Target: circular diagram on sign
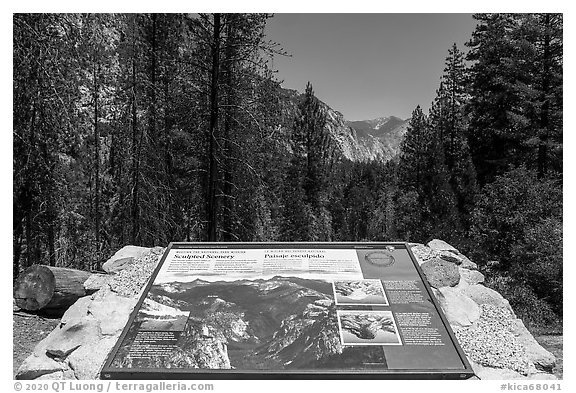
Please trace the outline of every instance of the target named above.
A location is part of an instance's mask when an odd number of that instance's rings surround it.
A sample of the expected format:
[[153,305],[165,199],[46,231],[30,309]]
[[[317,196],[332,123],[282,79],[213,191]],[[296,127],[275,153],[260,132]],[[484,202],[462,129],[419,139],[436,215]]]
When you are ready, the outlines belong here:
[[369,263],[381,267],[388,267],[394,264],[395,260],[391,253],[387,251],[374,251],[366,254],[364,259]]

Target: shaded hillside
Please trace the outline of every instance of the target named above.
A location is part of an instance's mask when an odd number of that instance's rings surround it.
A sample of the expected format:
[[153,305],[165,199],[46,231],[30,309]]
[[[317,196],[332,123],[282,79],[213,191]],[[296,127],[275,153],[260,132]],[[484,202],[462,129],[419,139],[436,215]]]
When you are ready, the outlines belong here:
[[[327,103],[320,101],[326,113],[326,126],[341,155],[348,160],[358,162],[376,161],[385,162],[397,156],[400,150],[400,145],[406,132],[408,121],[394,116],[376,118],[371,120],[351,121],[346,120],[343,114],[332,108]],[[295,113],[297,103],[303,97],[297,90],[283,89],[286,108],[286,112]]]

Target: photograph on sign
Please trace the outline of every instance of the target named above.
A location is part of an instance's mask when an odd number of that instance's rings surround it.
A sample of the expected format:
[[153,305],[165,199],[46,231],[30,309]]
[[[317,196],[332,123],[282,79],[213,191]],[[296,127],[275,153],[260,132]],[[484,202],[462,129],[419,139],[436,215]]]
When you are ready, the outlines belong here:
[[334,281],[334,297],[336,305],[380,305],[387,306],[388,303],[381,281],[377,279],[365,279],[361,280],[344,280]]
[[391,311],[342,311],[338,310],[337,312],[340,329],[341,339],[342,345],[401,345],[401,342],[398,331]]

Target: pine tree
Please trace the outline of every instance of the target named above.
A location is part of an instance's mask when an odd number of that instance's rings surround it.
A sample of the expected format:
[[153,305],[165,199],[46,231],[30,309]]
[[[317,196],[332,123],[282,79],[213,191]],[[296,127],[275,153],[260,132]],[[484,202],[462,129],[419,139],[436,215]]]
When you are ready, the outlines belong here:
[[430,111],[430,126],[441,142],[444,154],[446,168],[449,174],[449,183],[456,196],[458,210],[460,214],[463,226],[467,227],[470,214],[474,204],[474,199],[477,192],[476,175],[469,148],[467,134],[467,124],[464,112],[464,107],[467,101],[465,67],[462,53],[455,44],[450,49],[445,64],[445,68],[437,94]]
[[454,195],[449,183],[449,175],[445,164],[444,151],[439,135],[434,129],[430,127],[429,121],[418,105],[413,112],[402,146],[398,167],[398,193],[396,199],[398,207],[398,231],[400,236],[411,240],[424,241],[431,235],[441,236],[448,239],[452,238],[459,228],[453,220],[456,216]]
[[401,145],[401,149],[398,175],[400,187],[406,190],[419,190],[426,175],[426,157],[431,139],[428,126],[428,120],[422,110],[418,105],[412,114],[407,131]]
[[319,207],[322,201],[322,190],[324,189],[327,176],[327,170],[333,149],[331,145],[331,139],[329,133],[326,129],[326,112],[322,107],[320,102],[315,96],[311,83],[307,82],[304,96],[298,107],[294,124],[293,137],[293,153],[297,155],[302,155],[305,159],[305,172],[304,187],[307,203],[315,207]]
[[531,168],[538,168],[540,178],[544,176],[551,165],[558,174],[561,166],[562,131],[562,16],[552,14],[480,14],[473,17],[479,22],[468,45],[471,49],[466,58],[473,62],[470,71],[470,91],[471,97],[467,110],[470,115],[470,145],[480,184],[490,182],[496,175],[503,174],[511,166],[516,167],[526,163]]
[[[297,203],[290,211],[300,209],[303,213],[299,213],[298,223],[293,222],[295,219],[289,215],[288,210],[284,212],[284,228],[292,228],[296,225],[302,225],[301,230],[304,235],[303,240],[328,240],[332,237],[331,218],[326,206],[327,198],[325,193],[327,177],[333,154],[333,149],[329,133],[326,129],[326,113],[320,102],[314,95],[312,85],[308,81],[304,95],[298,106],[291,137],[292,158],[286,182],[291,187],[303,188],[293,190],[295,200],[291,201],[286,199],[292,198],[289,191],[285,189],[285,206]],[[298,197],[303,193],[303,201]],[[284,236],[288,235],[285,229]]]
[[517,40],[521,42],[532,59],[528,62],[531,66],[530,73],[532,75],[529,93],[524,102],[525,111],[530,114],[530,128],[528,132],[532,139],[529,143],[535,145],[536,150],[536,158],[535,167],[540,179],[546,177],[550,169],[557,175],[561,175],[562,159],[562,122],[563,106],[562,102],[563,60],[563,14],[547,14],[523,14],[519,23],[520,27]]

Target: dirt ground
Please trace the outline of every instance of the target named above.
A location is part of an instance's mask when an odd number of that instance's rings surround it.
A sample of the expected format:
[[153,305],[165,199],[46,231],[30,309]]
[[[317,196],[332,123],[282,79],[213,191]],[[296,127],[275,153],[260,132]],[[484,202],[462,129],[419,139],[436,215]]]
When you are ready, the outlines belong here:
[[535,338],[538,342],[541,345],[550,352],[555,355],[557,361],[555,366],[553,372],[559,379],[563,379],[563,335],[542,335],[540,336],[536,336]]
[[28,314],[22,311],[13,313],[13,376],[15,375],[18,368],[21,364],[32,352],[36,344],[48,335],[60,322],[60,318],[55,318],[40,316],[33,314]]

